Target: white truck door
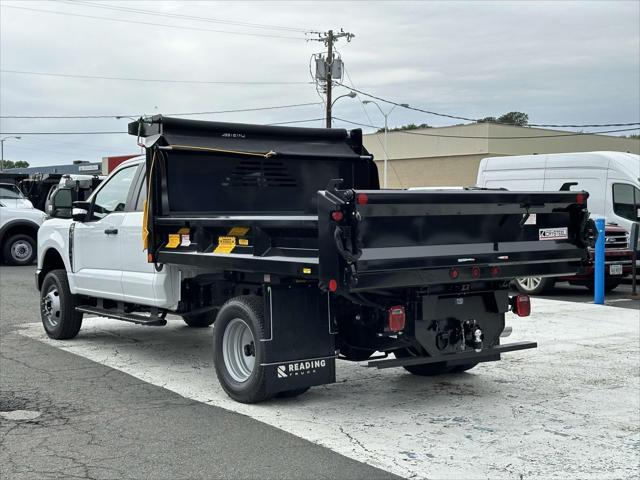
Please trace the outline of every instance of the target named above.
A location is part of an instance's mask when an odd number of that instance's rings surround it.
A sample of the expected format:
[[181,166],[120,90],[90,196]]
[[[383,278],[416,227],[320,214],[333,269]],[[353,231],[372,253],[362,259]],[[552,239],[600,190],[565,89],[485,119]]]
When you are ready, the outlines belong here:
[[121,232],[126,213],[126,202],[138,165],[133,165],[118,170],[100,186],[94,197],[92,218],[84,222],[76,222],[73,233],[73,271],[77,293],[102,298],[117,300],[123,300],[122,283]]
[[173,281],[177,274],[170,265],[165,265],[160,272],[156,271],[154,264],[147,262],[147,251],[143,249],[142,233],[143,213],[143,206],[146,195],[146,183],[143,177],[138,183],[132,201],[132,208],[125,216],[121,228],[122,287],[126,301],[144,305],[170,309],[175,308],[178,301],[179,284],[174,288]]

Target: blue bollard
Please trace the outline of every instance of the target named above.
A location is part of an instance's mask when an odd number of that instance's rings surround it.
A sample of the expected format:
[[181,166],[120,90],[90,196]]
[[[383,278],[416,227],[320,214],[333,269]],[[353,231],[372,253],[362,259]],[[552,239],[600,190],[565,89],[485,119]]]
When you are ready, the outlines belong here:
[[596,227],[598,236],[595,247],[595,257],[594,280],[594,304],[604,304],[605,294],[605,218],[600,218],[595,220]]

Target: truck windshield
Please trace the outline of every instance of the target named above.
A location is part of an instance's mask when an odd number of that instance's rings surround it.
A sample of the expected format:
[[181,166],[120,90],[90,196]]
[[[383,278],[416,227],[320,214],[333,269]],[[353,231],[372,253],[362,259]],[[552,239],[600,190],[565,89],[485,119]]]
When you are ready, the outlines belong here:
[[25,198],[21,191],[17,187],[13,185],[2,184],[0,187],[0,199],[23,199]]

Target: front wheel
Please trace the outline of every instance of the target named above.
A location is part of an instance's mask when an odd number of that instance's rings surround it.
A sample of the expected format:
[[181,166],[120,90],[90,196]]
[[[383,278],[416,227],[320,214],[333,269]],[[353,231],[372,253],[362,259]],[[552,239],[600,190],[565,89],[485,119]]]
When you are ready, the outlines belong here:
[[49,337],[60,340],[75,338],[81,328],[82,320],[82,313],[75,310],[76,304],[75,298],[70,291],[65,270],[59,269],[49,272],[44,278],[40,292],[40,304],[41,318],[45,331]]
[[264,349],[263,344],[260,340],[264,338],[264,310],[261,298],[256,296],[240,296],[227,301],[221,309],[216,318],[213,335],[214,351],[214,365],[218,379],[222,387],[229,396],[240,403],[256,403],[266,400],[270,397],[266,389],[266,374],[264,364]]
[[521,277],[515,279],[516,288],[522,293],[530,295],[537,295],[548,292],[553,289],[555,283],[555,279],[543,277]]
[[36,245],[35,241],[31,236],[23,234],[19,234],[11,237],[5,242],[3,250],[3,255],[6,262],[11,265],[21,266],[33,264],[36,256]]

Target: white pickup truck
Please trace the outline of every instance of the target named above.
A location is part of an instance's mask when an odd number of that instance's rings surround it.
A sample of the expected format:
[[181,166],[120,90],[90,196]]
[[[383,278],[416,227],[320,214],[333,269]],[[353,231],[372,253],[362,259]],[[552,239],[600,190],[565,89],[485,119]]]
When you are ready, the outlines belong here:
[[[100,299],[101,308],[123,310],[131,310],[131,304],[150,311],[150,317],[130,315],[121,319],[143,324],[163,324],[164,320],[159,311],[178,311],[181,289],[172,283],[178,279],[172,276],[172,267],[168,266],[161,271],[156,271],[153,263],[149,263],[141,239],[143,221],[144,183],[144,156],[122,163],[93,194],[93,220],[89,222],[76,221],[72,218],[52,218],[45,222],[38,233],[38,258],[35,282],[41,291],[43,323],[48,334],[53,338],[66,339],[76,335],[81,326],[82,312],[75,311],[77,297],[82,296]],[[188,325],[195,327],[206,327],[214,321],[213,313],[210,309],[198,314],[183,316]],[[69,190],[59,190],[56,195],[69,195]],[[74,320],[67,322],[60,321],[63,316]]]
[[36,256],[36,241],[38,228],[43,222],[46,216],[42,211],[35,209],[31,203],[14,184],[0,183],[0,251],[5,262],[12,265],[27,265],[32,264]]

